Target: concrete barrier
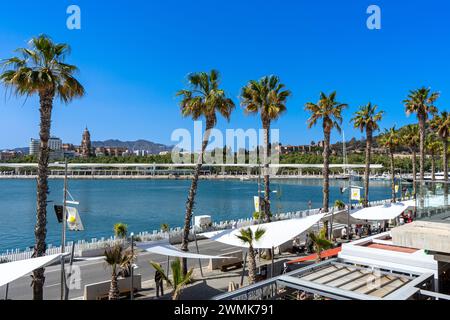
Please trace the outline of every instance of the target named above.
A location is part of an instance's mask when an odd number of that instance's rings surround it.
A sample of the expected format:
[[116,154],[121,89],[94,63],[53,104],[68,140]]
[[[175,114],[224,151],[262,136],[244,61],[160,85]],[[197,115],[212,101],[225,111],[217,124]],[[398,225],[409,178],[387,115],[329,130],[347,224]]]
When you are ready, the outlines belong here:
[[218,259],[210,259],[209,266],[208,264],[208,269],[212,271],[213,270],[221,269],[222,270],[232,266],[242,266],[243,262],[243,252],[241,251],[235,251],[230,253],[224,254],[221,256],[228,257],[230,258]]
[[[85,285],[84,290],[84,300],[98,300],[103,299],[108,297],[109,289],[110,291],[111,280],[106,281]],[[128,278],[118,278],[118,284],[119,292],[122,294],[131,292],[131,280],[128,276]],[[133,280],[134,291],[138,291],[142,289],[141,275],[134,275]]]

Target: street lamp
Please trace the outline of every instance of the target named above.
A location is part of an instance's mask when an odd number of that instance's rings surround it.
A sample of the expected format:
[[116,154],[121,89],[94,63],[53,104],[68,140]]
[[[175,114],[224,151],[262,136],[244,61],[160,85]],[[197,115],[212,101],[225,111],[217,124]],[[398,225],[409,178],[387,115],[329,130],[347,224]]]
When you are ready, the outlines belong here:
[[131,289],[130,300],[133,300],[134,298],[134,262],[133,264],[134,256],[134,235],[133,231],[130,235],[131,239],[131,266],[130,271],[131,285]]

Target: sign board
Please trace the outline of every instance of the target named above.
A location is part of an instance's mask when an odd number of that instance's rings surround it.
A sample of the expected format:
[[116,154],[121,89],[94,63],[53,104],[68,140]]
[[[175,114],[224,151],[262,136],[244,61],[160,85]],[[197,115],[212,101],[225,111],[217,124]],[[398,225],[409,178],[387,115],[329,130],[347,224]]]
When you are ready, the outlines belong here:
[[359,201],[361,200],[360,189],[358,188],[351,188],[351,200]]
[[254,196],[254,204],[255,212],[260,212],[260,200],[259,196]]
[[81,231],[85,230],[83,225],[77,209],[73,207],[66,207],[67,213],[67,225],[69,230],[72,231]]

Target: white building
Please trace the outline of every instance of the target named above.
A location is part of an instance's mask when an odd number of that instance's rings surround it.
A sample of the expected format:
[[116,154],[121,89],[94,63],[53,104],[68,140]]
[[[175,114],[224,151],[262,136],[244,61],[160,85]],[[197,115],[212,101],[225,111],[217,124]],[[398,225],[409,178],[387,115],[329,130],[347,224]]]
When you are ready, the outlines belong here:
[[38,155],[39,153],[40,141],[39,139],[35,139],[31,138],[29,146],[29,154],[32,155]]

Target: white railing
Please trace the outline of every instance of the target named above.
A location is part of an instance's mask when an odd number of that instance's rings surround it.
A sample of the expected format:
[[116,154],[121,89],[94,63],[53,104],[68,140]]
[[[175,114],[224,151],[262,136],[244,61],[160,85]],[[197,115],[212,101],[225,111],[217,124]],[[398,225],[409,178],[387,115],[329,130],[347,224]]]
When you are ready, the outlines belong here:
[[[82,251],[102,249],[115,244],[120,240],[114,237],[106,238],[103,237],[99,239],[94,238],[89,241],[84,240],[80,240],[75,243],[74,256],[80,256]],[[215,222],[211,226],[204,228],[195,227],[195,232],[200,233],[209,231],[222,230],[234,228],[239,228],[249,226],[255,223],[254,218],[243,218],[243,219]],[[172,229],[168,232],[164,232],[160,230],[155,230],[152,232],[141,232],[134,236],[140,241],[156,241],[170,238],[173,239],[181,236],[183,232],[182,228],[178,227]],[[9,262],[22,260],[31,258],[33,253],[33,249],[28,248],[24,250],[17,249],[8,250],[0,255],[0,262]],[[296,211],[276,214],[272,217],[272,221],[277,221],[291,219],[302,218],[320,213],[320,209],[313,209],[309,210]],[[49,244],[46,253],[48,255],[61,253],[61,247]],[[370,201],[370,206],[375,206],[385,204],[391,200]],[[68,242],[65,248],[65,252],[71,252],[73,244],[73,242]],[[331,211],[339,211],[339,209],[334,207]],[[360,204],[353,207],[358,208],[363,207]]]

